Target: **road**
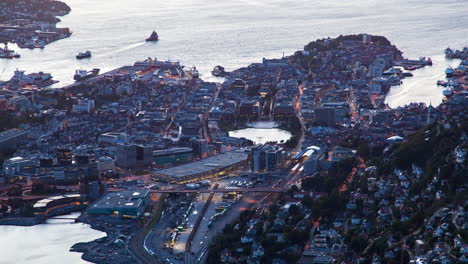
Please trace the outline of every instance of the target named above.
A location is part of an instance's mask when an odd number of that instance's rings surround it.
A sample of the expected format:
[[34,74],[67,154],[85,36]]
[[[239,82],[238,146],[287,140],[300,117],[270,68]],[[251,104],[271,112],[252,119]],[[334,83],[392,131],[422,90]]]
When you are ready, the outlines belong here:
[[130,242],[127,246],[130,253],[138,259],[140,263],[160,263],[160,261],[153,255],[148,252],[145,244],[147,235],[151,230],[159,221],[161,219],[162,211],[163,210],[166,197],[166,194],[162,194],[156,208],[153,212],[151,220],[149,223],[139,230],[137,232],[134,236],[131,237]]

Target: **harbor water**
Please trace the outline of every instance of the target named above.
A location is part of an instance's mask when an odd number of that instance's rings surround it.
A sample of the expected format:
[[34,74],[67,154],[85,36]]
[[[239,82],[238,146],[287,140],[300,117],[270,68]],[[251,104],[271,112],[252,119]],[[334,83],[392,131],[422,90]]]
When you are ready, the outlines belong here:
[[277,124],[275,122],[263,121],[255,122],[246,124],[250,127],[244,129],[234,130],[229,132],[229,136],[239,138],[245,138],[250,140],[254,142],[254,144],[263,144],[269,142],[285,142],[292,137],[292,134],[288,131],[277,128]]
[[[443,78],[443,71],[449,65],[442,54],[446,47],[460,48],[467,44],[468,22],[466,0],[425,1],[413,0],[379,1],[375,0],[326,1],[312,0],[247,0],[227,1],[205,0],[173,0],[169,1],[129,0],[98,1],[90,0],[63,0],[72,8],[71,13],[63,17],[57,27],[69,27],[73,32],[72,37],[49,44],[42,50],[19,50],[22,58],[11,60],[0,60],[0,80],[8,80],[17,68],[31,73],[40,71],[49,72],[60,82],[54,86],[59,87],[72,83],[74,70],[98,68],[103,72],[150,57],[177,60],[188,66],[197,65],[204,80],[217,80],[209,74],[214,66],[220,64],[230,70],[260,61],[264,57],[273,58],[291,54],[312,40],[325,37],[335,37],[341,34],[366,33],[384,35],[410,58],[431,57],[434,63],[433,67],[415,71],[414,77],[404,80],[403,86],[392,88],[386,102],[393,107],[415,102],[439,104],[442,98],[442,88],[436,86],[437,78]],[[160,42],[148,43],[144,41],[154,29],[159,33]],[[93,54],[91,59],[76,60],[74,55],[89,49]]]
[[[69,252],[70,248],[77,242],[88,242],[105,236],[105,233],[91,229],[89,225],[80,223],[76,223],[72,220],[56,220],[50,219],[44,224],[32,226],[0,226],[0,247],[2,251],[0,255],[0,264],[38,264],[61,263],[73,264],[80,263],[89,263],[81,259],[81,253],[73,252]],[[72,213],[72,214],[61,216],[65,218],[73,218],[79,216],[79,213]]]

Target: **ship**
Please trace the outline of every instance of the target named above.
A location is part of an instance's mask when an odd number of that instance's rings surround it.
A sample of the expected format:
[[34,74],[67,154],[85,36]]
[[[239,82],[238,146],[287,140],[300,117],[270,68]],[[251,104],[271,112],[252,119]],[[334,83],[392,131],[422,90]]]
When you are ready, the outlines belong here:
[[146,41],[158,41],[159,39],[157,32],[153,30],[153,31],[149,38],[146,39]]
[[229,75],[229,73],[225,71],[225,68],[219,65],[217,65],[217,67],[216,65],[212,71],[212,75],[218,77],[224,77],[228,75]]
[[454,53],[454,52],[451,48],[447,47],[449,48],[446,48],[444,52],[446,56],[446,57],[451,58],[453,57]]
[[8,47],[7,43],[6,42],[4,48],[0,48],[0,58],[8,58],[6,59],[20,58],[20,56],[19,54],[14,52],[14,50],[10,50]]
[[85,51],[87,52],[81,52],[77,55],[76,56],[77,59],[82,59],[91,57],[91,52],[89,51]]
[[17,82],[29,85],[34,85],[38,87],[46,87],[56,83],[58,83],[58,81],[53,80],[53,76],[49,73],[40,72],[36,73],[25,74],[25,71],[19,70],[14,70],[14,76],[9,80],[12,81]]
[[90,71],[82,70],[76,70],[75,72],[74,79],[75,81],[79,81],[87,79],[98,75],[100,70],[101,69],[95,68],[94,69]]

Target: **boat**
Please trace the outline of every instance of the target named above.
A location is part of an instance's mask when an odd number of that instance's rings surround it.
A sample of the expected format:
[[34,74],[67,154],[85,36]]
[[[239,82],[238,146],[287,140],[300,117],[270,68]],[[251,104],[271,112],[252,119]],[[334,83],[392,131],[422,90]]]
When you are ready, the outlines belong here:
[[404,69],[407,70],[411,71],[422,68],[424,66],[420,65],[411,65],[407,66],[404,66]]
[[98,75],[100,70],[101,69],[95,68],[94,69],[90,71],[82,70],[76,70],[75,72],[74,79],[75,81],[79,81],[93,77]]
[[89,51],[85,51],[87,52],[81,52],[75,57],[78,59],[82,59],[91,57],[91,52]]
[[7,43],[6,42],[4,48],[0,48],[0,58],[8,58],[6,59],[20,58],[20,56],[19,54],[14,52],[14,50],[10,50],[8,47]]
[[428,58],[426,62],[428,64],[426,65],[432,66],[433,64],[432,60],[430,59],[432,58]]
[[224,77],[228,75],[229,75],[229,73],[225,71],[225,68],[219,65],[217,65],[217,67],[216,65],[212,71],[212,75],[218,77]]
[[455,72],[452,67],[450,67],[446,69],[445,72],[447,78],[449,78],[453,77],[453,76]]
[[437,82],[438,87],[439,86],[445,86],[443,87],[447,86],[447,83],[445,81],[439,80]]
[[153,30],[153,31],[149,38],[146,39],[146,41],[158,41],[159,39],[157,32]]
[[413,74],[410,72],[404,72],[401,74],[405,77],[413,77]]
[[191,74],[193,78],[199,78],[199,72],[194,65],[193,68],[191,70]]
[[403,73],[401,69],[401,68],[394,67],[382,73],[383,76],[401,75]]
[[54,84],[59,82],[54,80],[53,81],[53,76],[49,73],[40,72],[36,73],[25,74],[25,71],[19,70],[15,70],[14,72],[14,76],[9,80],[29,85],[35,85],[39,87],[45,87]]
[[446,57],[451,58],[453,57],[454,53],[454,51],[448,47],[449,48],[446,48],[444,52],[446,56]]
[[442,93],[443,93],[444,96],[450,96],[452,94],[452,90],[449,88],[445,88],[447,89],[444,89]]

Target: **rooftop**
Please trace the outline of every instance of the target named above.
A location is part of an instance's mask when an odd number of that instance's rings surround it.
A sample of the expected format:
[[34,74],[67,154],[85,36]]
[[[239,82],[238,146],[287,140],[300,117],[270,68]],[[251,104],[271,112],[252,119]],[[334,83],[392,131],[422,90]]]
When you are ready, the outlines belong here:
[[173,148],[157,150],[153,151],[153,156],[161,156],[178,154],[190,152],[194,151],[193,150],[192,148],[184,147],[175,147],[177,148]]
[[246,160],[248,156],[246,153],[236,152],[228,152],[220,154],[211,157],[190,163],[175,167],[156,171],[156,174],[168,176],[173,177],[184,177],[197,174],[205,173],[215,169],[223,168],[228,167],[239,162]]
[[89,207],[95,209],[109,209],[107,208],[117,209],[132,208],[139,207],[141,204],[143,199],[149,194],[149,190],[127,190],[129,191],[124,191],[108,193]]

